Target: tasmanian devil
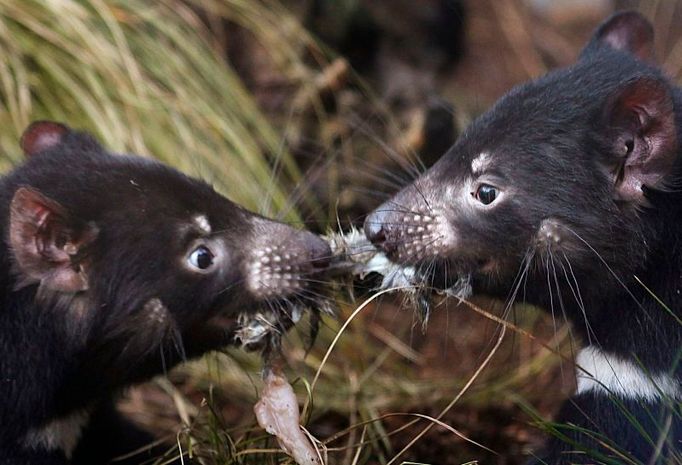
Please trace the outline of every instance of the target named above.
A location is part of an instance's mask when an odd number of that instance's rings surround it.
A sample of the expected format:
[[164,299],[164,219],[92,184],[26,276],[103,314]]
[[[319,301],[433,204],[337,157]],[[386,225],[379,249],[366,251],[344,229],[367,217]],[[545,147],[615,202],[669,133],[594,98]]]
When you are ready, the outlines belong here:
[[[247,308],[280,308],[285,318],[305,297],[311,275],[325,267],[330,255],[328,244],[315,235],[256,215],[227,200],[206,184],[149,159],[108,153],[92,136],[53,122],[36,122],[26,130],[20,142],[28,160],[0,180],[0,224],[3,240],[0,247],[0,283],[2,303],[0,317],[0,464],[104,464],[149,442],[149,437],[117,415],[113,402],[115,394],[128,385],[145,380],[184,360],[232,343],[235,335],[232,319]],[[126,464],[150,458],[136,456]]]
[[473,292],[530,302],[569,319],[586,344],[577,357],[577,391],[561,408],[555,433],[537,460],[542,463],[648,463],[682,456],[682,174],[682,91],[670,82],[653,61],[653,26],[637,12],[619,12],[599,27],[575,64],[514,88],[468,127],[457,142],[436,164],[366,218],[365,234],[395,262],[415,268],[425,281],[447,289],[455,278],[469,280]]

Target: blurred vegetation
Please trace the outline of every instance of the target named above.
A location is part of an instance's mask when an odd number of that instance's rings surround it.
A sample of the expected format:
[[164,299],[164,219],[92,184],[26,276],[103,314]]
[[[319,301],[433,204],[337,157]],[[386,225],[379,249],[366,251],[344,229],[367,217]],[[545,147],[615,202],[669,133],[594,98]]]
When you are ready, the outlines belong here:
[[[240,79],[227,62],[208,22],[230,20],[250,29],[272,54],[281,71],[296,85],[304,86],[310,79],[310,70],[299,61],[300,49],[310,43],[305,31],[274,4],[267,6],[245,0],[148,1],[4,0],[0,2],[0,64],[0,148],[4,155],[0,160],[0,167],[5,169],[22,158],[16,141],[31,120],[48,119],[63,121],[74,127],[91,131],[111,150],[149,154],[210,181],[236,201],[252,209],[271,214],[284,208],[290,188],[301,181],[301,172],[283,144],[280,135],[262,113]],[[280,166],[277,177],[273,178],[273,165]],[[289,219],[295,219],[295,210],[290,209]],[[263,203],[264,190],[270,199]]]

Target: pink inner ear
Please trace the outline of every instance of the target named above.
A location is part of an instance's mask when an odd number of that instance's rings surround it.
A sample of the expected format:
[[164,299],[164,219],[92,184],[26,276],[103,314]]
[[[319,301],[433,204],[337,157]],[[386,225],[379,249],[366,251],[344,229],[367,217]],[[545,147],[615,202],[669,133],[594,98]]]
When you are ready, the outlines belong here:
[[663,81],[652,77],[644,77],[628,83],[616,93],[606,107],[607,124],[617,132],[614,141],[614,154],[622,153],[622,144],[629,139],[632,145],[624,159],[620,160],[623,166],[622,177],[616,182],[616,195],[622,200],[640,202],[644,200],[642,186],[659,189],[664,188],[664,179],[670,172],[677,157],[678,143],[677,131],[675,124],[672,96],[667,84]]
[[69,131],[68,127],[59,123],[47,121],[38,121],[31,124],[24,132],[20,141],[20,145],[26,156],[30,157],[36,154],[49,149],[61,143],[64,136]]
[[63,208],[37,191],[26,187],[21,187],[16,192],[10,206],[10,241],[14,258],[15,271],[20,273],[19,287],[38,281],[49,289],[57,291],[75,292],[88,287],[83,277],[76,271],[72,269],[69,254],[60,248],[54,239],[59,233],[65,219]]
[[645,61],[654,61],[654,32],[651,23],[639,13],[632,11],[618,13],[613,16],[602,25],[597,32],[596,38],[600,41],[615,49],[627,51],[639,58]]

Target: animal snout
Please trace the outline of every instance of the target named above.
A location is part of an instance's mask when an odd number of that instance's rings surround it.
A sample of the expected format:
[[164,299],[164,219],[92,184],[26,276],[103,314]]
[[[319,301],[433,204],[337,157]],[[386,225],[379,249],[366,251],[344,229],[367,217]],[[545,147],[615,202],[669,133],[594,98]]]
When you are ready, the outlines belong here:
[[390,205],[382,205],[367,216],[364,225],[365,236],[392,261],[404,264],[414,264],[427,259],[448,254],[454,247],[453,233],[449,227],[443,214],[429,207],[401,211]]
[[265,220],[258,220],[257,226],[258,232],[250,257],[246,262],[246,273],[248,286],[254,296],[272,298],[286,296],[306,288],[309,283],[308,277],[312,274],[320,272],[327,268],[331,261],[332,252],[329,244],[318,236],[310,232],[297,230],[284,224]]
[[367,216],[364,223],[364,231],[366,236],[374,245],[385,253],[389,258],[395,254],[397,250],[397,242],[391,238],[395,228],[391,226],[390,217],[391,212],[380,207]]
[[310,263],[315,270],[322,270],[328,267],[331,261],[332,252],[329,244],[318,236],[311,233],[306,233],[304,239],[306,245],[309,251]]

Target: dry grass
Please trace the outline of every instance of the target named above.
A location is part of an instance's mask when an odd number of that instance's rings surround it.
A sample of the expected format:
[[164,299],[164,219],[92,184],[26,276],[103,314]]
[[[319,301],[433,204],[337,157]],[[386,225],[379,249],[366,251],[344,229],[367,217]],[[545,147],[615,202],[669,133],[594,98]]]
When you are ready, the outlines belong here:
[[[5,168],[21,159],[17,142],[22,130],[34,119],[51,119],[69,122],[71,126],[92,131],[110,149],[152,155],[190,173],[207,179],[236,201],[250,208],[272,214],[285,208],[290,188],[301,181],[301,173],[282,142],[281,136],[261,112],[239,78],[225,61],[221,50],[199,11],[207,11],[214,22],[230,19],[252,29],[294,84],[302,86],[311,80],[312,71],[300,61],[300,48],[305,47],[308,39],[303,30],[275,7],[257,2],[204,0],[191,1],[165,0],[156,2],[138,1],[9,0],[0,2],[0,97],[5,111],[0,112],[0,148],[4,156],[0,161],[0,167]],[[272,167],[281,166],[277,178],[273,180]],[[263,186],[268,186],[268,202],[263,201]],[[290,210],[289,219],[296,219],[295,210]]]
[[[318,200],[305,186],[308,179],[289,152],[289,142],[311,114],[321,121],[327,116],[318,98],[328,63],[325,55],[291,14],[273,0],[162,0],[158,2],[97,0],[0,0],[0,121],[0,167],[6,169],[21,159],[16,140],[29,121],[49,117],[93,132],[111,149],[152,155],[211,182],[237,202],[268,215],[278,214],[294,222],[301,219],[291,200],[315,205]],[[554,329],[534,310],[519,308],[513,325],[499,319],[498,303],[480,302],[475,307],[445,302],[436,309],[426,335],[422,335],[409,309],[399,309],[400,301],[383,297],[362,307],[339,296],[340,320],[328,320],[311,352],[305,353],[305,323],[285,341],[290,374],[300,398],[307,427],[321,442],[330,464],[413,463],[442,454],[449,456],[438,464],[482,460],[513,464],[538,438],[522,425],[531,418],[523,409],[548,415],[572,384],[571,352],[575,347],[567,327]],[[256,425],[251,411],[260,385],[258,356],[230,348],[226,354],[212,354],[171,374],[172,384],[165,377],[131,392],[123,408],[143,424],[167,433],[171,443],[206,464],[285,463],[288,459]],[[483,15],[492,2],[479,2],[470,27],[502,31],[516,60],[484,60],[474,57],[454,74],[460,88],[447,90],[463,110],[459,118],[466,122],[513,83],[542,72],[547,54],[560,64],[576,46],[567,38],[552,32],[539,48],[537,39],[548,27],[531,27],[533,20],[516,2],[508,2],[494,15]],[[292,90],[291,109],[277,127],[262,112],[234,70],[224,61],[223,20],[229,20],[247,29],[265,50]],[[383,144],[398,131],[385,110],[363,83],[350,73],[370,109],[350,130],[334,119],[319,133],[323,141],[341,140],[337,148],[324,152],[322,167],[331,198],[340,194],[332,160],[356,160],[376,151],[408,168],[414,163],[405,147]],[[664,64],[677,75],[682,67],[682,44],[671,32]],[[471,76],[509,76],[506,82],[485,83],[456,78],[468,70]],[[665,21],[668,3],[662,1],[644,5],[658,21]],[[318,225],[334,221],[334,207],[317,217]],[[469,46],[486,45],[486,35]],[[473,86],[481,86],[487,93],[477,93]],[[519,34],[519,23],[530,32]]]

